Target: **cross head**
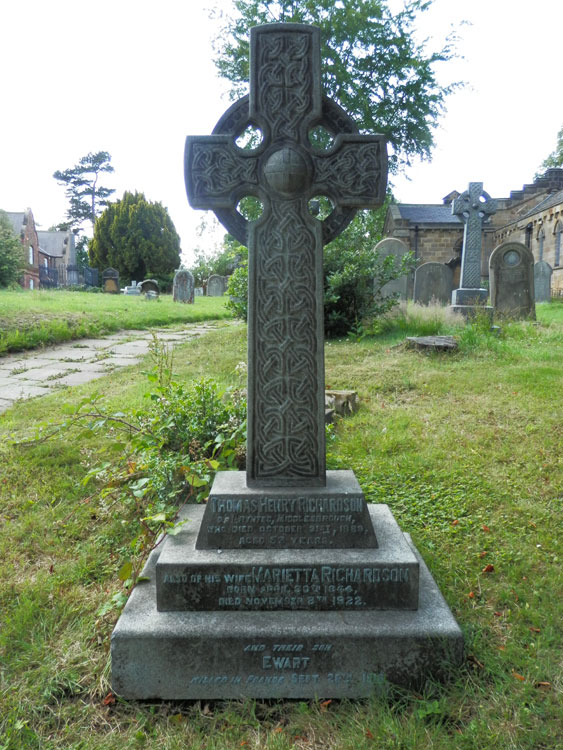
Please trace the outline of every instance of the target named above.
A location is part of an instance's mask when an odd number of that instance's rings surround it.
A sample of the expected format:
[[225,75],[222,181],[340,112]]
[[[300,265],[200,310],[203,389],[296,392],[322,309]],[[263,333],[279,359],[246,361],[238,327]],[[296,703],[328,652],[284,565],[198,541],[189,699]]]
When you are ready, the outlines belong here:
[[[377,208],[384,202],[387,178],[386,139],[380,135],[359,135],[355,124],[339,106],[321,94],[319,28],[299,24],[272,24],[251,28],[250,59],[250,93],[227,110],[210,136],[189,136],[186,141],[185,168],[187,194],[191,207],[214,210],[220,220],[249,249],[247,486],[254,487],[325,486],[324,348],[322,246],[344,229],[359,208]],[[247,222],[236,209],[241,198],[250,195],[260,199],[264,209],[256,222]],[[328,196],[334,208],[323,223],[309,213],[309,199],[319,195]],[[250,124],[260,130],[263,136],[259,147],[247,150],[238,147],[235,140]],[[313,147],[308,133],[320,124],[335,138],[327,150]]]
[[461,217],[465,222],[460,281],[460,287],[466,289],[478,289],[481,285],[481,256],[482,224],[497,211],[497,203],[484,191],[482,182],[471,182],[468,189],[452,202],[452,213]]

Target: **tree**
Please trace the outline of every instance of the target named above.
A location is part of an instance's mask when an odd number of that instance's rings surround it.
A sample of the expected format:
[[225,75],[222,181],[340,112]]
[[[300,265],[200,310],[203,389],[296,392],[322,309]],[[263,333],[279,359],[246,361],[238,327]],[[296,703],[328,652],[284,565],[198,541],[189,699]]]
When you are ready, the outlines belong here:
[[15,234],[11,223],[5,212],[0,211],[0,287],[5,287],[17,283],[26,266],[26,261],[23,247],[21,242]]
[[443,86],[438,83],[434,69],[436,63],[446,62],[455,56],[454,37],[450,36],[441,50],[432,53],[414,39],[414,28],[418,15],[430,7],[432,0],[407,0],[402,10],[395,14],[389,9],[387,0],[347,0],[343,3],[330,0],[233,0],[236,17],[227,19],[215,42],[216,64],[219,74],[233,83],[231,94],[233,99],[247,93],[249,70],[249,28],[253,25],[283,21],[314,24],[320,27],[323,87],[326,93],[343,107],[357,122],[362,132],[385,134],[392,148],[390,163],[392,173],[409,164],[413,156],[428,158],[434,144],[432,132],[445,108],[445,99],[459,84]]
[[68,220],[59,224],[57,228],[64,231],[72,230],[76,233],[81,232],[81,226],[84,221],[91,222],[93,232],[96,219],[104,207],[108,205],[108,199],[115,191],[98,184],[100,177],[103,173],[111,173],[115,169],[110,165],[111,157],[107,151],[101,151],[96,153],[89,153],[80,159],[77,165],[63,171],[57,171],[52,175],[60,184],[66,186],[65,193],[69,201],[69,207],[66,214]]
[[557,144],[555,150],[544,160],[540,166],[540,170],[536,177],[541,176],[547,169],[552,168],[563,167],[563,125],[557,134]]
[[140,280],[148,277],[169,280],[174,270],[180,266],[180,239],[166,208],[160,203],[149,202],[142,193],[131,193],[126,191],[121,199],[108,205],[96,222],[92,241],[89,247],[90,264],[102,271],[109,266],[117,269],[123,278]]

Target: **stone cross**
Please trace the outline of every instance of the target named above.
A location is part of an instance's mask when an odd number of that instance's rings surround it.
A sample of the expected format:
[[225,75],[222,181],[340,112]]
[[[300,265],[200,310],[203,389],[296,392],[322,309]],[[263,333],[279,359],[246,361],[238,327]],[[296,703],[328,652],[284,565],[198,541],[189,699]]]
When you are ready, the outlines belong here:
[[[380,135],[359,135],[355,124],[338,105],[322,95],[320,73],[320,45],[319,28],[299,24],[273,24],[251,28],[249,97],[239,100],[221,117],[211,136],[187,137],[185,156],[186,187],[189,201],[193,208],[212,209],[231,233],[249,248],[247,487],[324,486],[326,481],[324,430],[324,355],[322,246],[343,231],[359,208],[376,208],[384,202],[387,174],[386,139]],[[264,209],[259,221],[249,223],[235,210],[241,199],[249,194],[261,200]],[[335,209],[323,223],[309,213],[309,201],[320,194],[329,197]],[[250,125],[260,129],[263,139],[259,146],[249,151],[238,147],[234,141]],[[309,139],[309,131],[320,124],[335,138],[329,149],[314,148]]]
[[[481,286],[481,253],[482,225],[486,218],[497,211],[497,203],[484,191],[482,182],[471,182],[467,191],[452,202],[452,213],[461,217],[465,222],[460,284],[460,290],[479,290]],[[458,304],[463,304],[465,300],[458,300]]]

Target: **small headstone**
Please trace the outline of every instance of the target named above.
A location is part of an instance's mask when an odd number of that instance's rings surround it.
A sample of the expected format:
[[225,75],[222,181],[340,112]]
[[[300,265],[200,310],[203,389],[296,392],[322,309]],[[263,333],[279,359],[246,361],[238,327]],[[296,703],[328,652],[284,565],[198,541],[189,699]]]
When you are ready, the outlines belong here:
[[549,302],[551,299],[551,279],[553,270],[550,264],[545,261],[541,260],[534,264],[534,278],[535,300],[537,302]]
[[[391,255],[394,258],[395,264],[399,263],[405,255],[409,253],[407,246],[399,239],[393,238],[385,238],[376,245],[375,250],[383,259]],[[408,275],[404,275],[387,283],[381,289],[381,293],[383,297],[398,295],[398,299],[403,300],[407,299],[408,279]]]
[[173,283],[173,301],[178,302],[193,304],[194,300],[194,279],[192,274],[189,270],[180,268],[175,273]]
[[155,293],[158,297],[159,291],[159,286],[158,282],[154,279],[147,279],[141,282],[140,281],[139,286],[145,295],[148,291]]
[[148,300],[154,300],[159,298],[158,292],[157,292],[150,290],[148,290],[145,294],[145,299]]
[[195,287],[194,290],[194,296],[203,296],[204,293],[203,288],[204,287]]
[[414,302],[423,305],[427,305],[432,302],[436,302],[440,304],[448,304],[451,300],[453,281],[453,271],[448,265],[436,262],[428,262],[419,266],[415,271],[414,290]]
[[116,269],[109,267],[103,271],[102,276],[102,287],[104,292],[116,294],[120,294],[119,277],[119,273]]
[[452,202],[452,213],[462,218],[465,223],[461,266],[460,287],[452,292],[451,300],[453,306],[464,306],[485,305],[487,298],[487,291],[481,285],[481,263],[482,225],[497,209],[497,204],[483,189],[483,182],[471,182],[467,190]]
[[496,313],[516,318],[535,317],[534,270],[534,258],[532,253],[524,244],[517,242],[507,242],[500,245],[492,252],[489,263],[489,270],[491,303]]
[[227,289],[228,281],[228,277],[214,274],[209,277],[207,284],[207,296],[222,296],[226,293]]

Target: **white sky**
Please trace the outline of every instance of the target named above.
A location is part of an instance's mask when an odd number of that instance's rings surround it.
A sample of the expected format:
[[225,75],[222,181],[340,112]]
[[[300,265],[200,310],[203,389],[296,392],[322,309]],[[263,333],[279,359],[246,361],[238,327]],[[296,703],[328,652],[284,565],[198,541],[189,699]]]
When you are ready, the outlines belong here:
[[[162,202],[168,209],[182,240],[183,255],[189,265],[194,247],[209,248],[223,236],[223,230],[196,235],[201,216],[213,217],[212,213],[191,210],[184,193],[183,154],[185,135],[208,134],[228,105],[226,84],[216,77],[211,44],[219,23],[208,18],[207,6],[215,5],[230,10],[230,0],[95,0],[16,0],[3,4],[0,54],[2,113],[0,128],[0,209],[19,212],[31,206],[37,223],[44,229],[64,219],[67,204],[63,188],[52,177],[53,171],[69,168],[90,151],[109,150],[116,173],[106,176],[103,184],[116,189],[115,199],[126,190],[144,192],[149,200]],[[560,83],[563,9],[562,0],[470,0],[436,0],[431,11],[422,16],[419,31],[422,39],[437,33],[436,47],[452,25],[458,27],[463,19],[473,24],[460,27],[458,49],[465,59],[441,66],[437,71],[443,83],[464,79],[469,85],[449,98],[448,111],[435,135],[436,146],[431,163],[415,164],[404,177],[394,178],[394,193],[401,202],[437,202],[452,189],[465,190],[469,181],[483,181],[486,192],[501,198],[530,181],[542,160],[555,148],[557,132],[563,123],[563,100]]]

